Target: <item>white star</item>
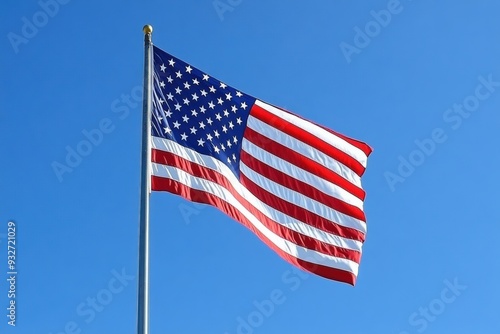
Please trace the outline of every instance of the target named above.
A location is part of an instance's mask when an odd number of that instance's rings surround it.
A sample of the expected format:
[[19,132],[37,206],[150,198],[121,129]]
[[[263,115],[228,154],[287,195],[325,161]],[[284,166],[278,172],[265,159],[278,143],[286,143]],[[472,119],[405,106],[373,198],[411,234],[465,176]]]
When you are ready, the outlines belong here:
[[175,106],[175,110],[180,111],[181,109],[181,105],[178,103],[173,106]]
[[174,128],[179,129],[180,125],[181,124],[177,121],[176,121],[173,123],[174,127]]
[[221,88],[225,89],[227,86],[227,85],[221,82],[220,84],[220,88]]
[[189,105],[190,101],[186,98],[184,98],[183,101],[184,104]]
[[194,126],[191,128],[190,127],[191,134],[196,134],[197,130]]
[[167,99],[169,100],[173,100],[173,96],[174,97],[170,92],[167,94]]
[[171,133],[171,129],[169,127],[165,127],[164,130],[166,134],[170,134]]
[[170,61],[169,59],[169,65],[173,67],[175,63],[175,60],[174,62],[173,57]]
[[217,100],[219,101],[217,103],[221,105],[223,104],[223,99],[219,97]]
[[214,149],[216,153],[219,153],[220,151],[220,149],[216,146],[214,146]]
[[215,137],[217,137],[217,139],[220,135],[216,129],[214,132]]
[[213,86],[212,85],[209,89],[211,93],[215,93],[216,91],[215,87]]
[[228,126],[229,126],[232,130],[234,126],[232,122],[229,122]]
[[230,140],[227,140],[227,145],[229,148],[232,147],[232,144]]
[[228,94],[224,94],[226,95],[226,99],[229,100],[231,100],[232,96],[231,97],[231,93],[226,93]]
[[194,108],[192,111],[191,109],[192,116],[195,116],[195,118],[198,114]]
[[182,118],[184,122],[188,123],[189,119],[190,118],[186,115],[185,114]]
[[226,110],[222,111],[224,112],[224,116],[228,117],[229,116],[229,112]]
[[170,76],[168,76],[167,79],[168,82],[171,83],[173,82],[173,78]]
[[202,105],[200,108],[200,112],[203,113],[205,113],[206,110],[204,106]]
[[231,161],[229,157],[227,159],[228,163],[231,163]]
[[165,86],[165,84],[162,80],[160,83],[161,88],[164,88]]
[[241,103],[241,108],[245,110],[247,107],[246,102],[242,102],[244,103]]
[[205,90],[201,90],[201,94],[205,97],[207,96],[207,92]]
[[160,67],[160,70],[163,72],[165,72],[166,67],[163,63]]
[[191,73],[192,69],[189,65],[187,66],[186,67],[186,71],[187,73]]
[[182,72],[181,74],[180,70],[177,72],[175,72],[177,78],[182,78]]
[[208,104],[210,109],[214,109],[215,105],[212,100],[211,102],[210,100],[209,104]]
[[241,92],[237,91],[236,94],[239,98],[240,97],[243,95]]
[[226,148],[225,147],[222,143],[221,146],[221,148],[224,152]]
[[212,118],[207,118],[207,123],[211,126],[213,122],[211,119]]
[[222,126],[222,131],[225,133],[228,131],[226,126],[224,126],[226,125]]
[[159,101],[160,104],[163,104],[165,101],[164,100],[160,98]]
[[202,130],[203,129],[205,128],[205,124],[203,122],[199,122],[199,126]]
[[187,141],[188,135],[185,134],[185,131],[182,135],[181,133],[181,139],[185,141]]
[[238,142],[238,140],[236,136],[233,136],[233,142],[236,143]]
[[178,88],[175,88],[175,90],[177,94],[181,94],[182,90],[181,91],[180,87],[176,87]]
[[162,117],[158,117],[158,122],[160,122],[160,124],[163,118]]
[[237,108],[234,104],[231,108],[233,112],[236,112],[237,110]]
[[222,117],[221,117],[220,113],[217,113],[216,115],[216,119],[220,121]]
[[234,153],[232,156],[232,157],[234,161],[236,161],[236,157]]
[[193,84],[198,85],[199,85],[199,80],[198,82],[197,78],[194,78],[193,80]]
[[209,77],[207,74],[203,74],[203,80],[208,81]]
[[184,83],[184,87],[187,89],[191,88],[190,87],[190,85],[187,81]]
[[211,141],[213,137],[208,133],[207,136],[207,140],[210,140]]
[[173,113],[169,110],[168,109],[165,113],[166,117],[169,117],[170,118],[172,114]]
[[201,137],[198,141],[198,146],[203,146],[205,142]]
[[240,117],[239,116],[236,120],[239,126],[242,122],[242,121]]
[[192,99],[195,101],[197,101],[199,97],[198,97],[196,93],[192,94]]

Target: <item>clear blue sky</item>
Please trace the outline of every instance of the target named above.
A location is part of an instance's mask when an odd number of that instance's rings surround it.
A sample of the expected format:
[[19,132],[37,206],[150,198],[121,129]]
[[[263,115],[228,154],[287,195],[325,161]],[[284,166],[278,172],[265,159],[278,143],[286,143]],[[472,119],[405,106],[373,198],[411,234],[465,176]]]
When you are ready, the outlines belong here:
[[[151,204],[151,333],[251,334],[364,333],[499,333],[500,221],[498,155],[500,116],[500,4],[494,0],[477,2],[413,0],[356,2],[348,1],[282,1],[242,0],[166,1],[60,1],[57,9],[52,0],[2,1],[0,5],[2,73],[0,92],[0,154],[2,158],[0,184],[0,332],[4,333],[35,334],[84,333],[135,333],[141,118],[140,93],[143,68],[143,24],[152,23],[154,44],[240,90],[367,143],[374,147],[363,182],[368,231],[356,287],[296,271],[243,227],[212,208],[193,204],[168,193],[153,193]],[[16,327],[8,326],[7,223],[12,219],[17,225]],[[84,152],[85,156],[67,161],[68,150]],[[85,138],[93,134],[93,144]]]

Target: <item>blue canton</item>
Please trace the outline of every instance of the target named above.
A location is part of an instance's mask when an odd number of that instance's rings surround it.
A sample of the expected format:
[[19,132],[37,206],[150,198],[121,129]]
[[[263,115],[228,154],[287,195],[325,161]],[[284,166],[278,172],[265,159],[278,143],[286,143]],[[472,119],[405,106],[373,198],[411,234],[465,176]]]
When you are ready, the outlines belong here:
[[212,156],[227,165],[239,179],[239,168],[240,154],[243,136],[250,110],[256,99],[243,93],[206,74],[173,56],[153,46],[154,58],[153,62],[154,70],[152,120],[152,135],[174,141],[179,144],[203,154]]

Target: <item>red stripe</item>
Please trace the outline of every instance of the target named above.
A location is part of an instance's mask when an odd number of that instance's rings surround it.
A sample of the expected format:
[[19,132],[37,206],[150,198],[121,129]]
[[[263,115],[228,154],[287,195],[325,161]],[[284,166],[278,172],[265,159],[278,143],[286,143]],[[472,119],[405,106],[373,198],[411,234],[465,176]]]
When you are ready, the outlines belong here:
[[318,126],[331,133],[343,139],[349,143],[350,144],[358,148],[359,149],[368,157],[372,152],[373,151],[371,147],[365,143],[349,137],[325,127],[321,125],[318,125]]
[[[176,167],[196,177],[202,178],[219,184],[225,188],[253,215],[265,226],[274,233],[283,238],[305,248],[315,250],[319,252],[341,258],[345,258],[353,261],[359,263],[361,254],[357,251],[335,246],[321,241],[312,237],[302,234],[279,224],[262,213],[258,210],[247,200],[240,195],[225,176],[215,171],[191,162],[176,155],[171,153],[153,149],[152,154],[152,160],[157,163]],[[156,189],[153,186],[153,190],[162,190]],[[241,213],[239,217],[244,217]],[[329,224],[333,223],[325,220]]]
[[326,278],[354,285],[357,277],[352,273],[342,270],[312,263],[294,257],[283,251],[252,225],[250,221],[231,205],[212,194],[190,188],[174,180],[152,176],[152,189],[156,191],[167,191],[181,196],[191,201],[209,204],[218,208],[229,216],[242,224],[253,232],[261,240],[281,257],[290,263],[298,267],[315,274]]
[[275,168],[268,165],[255,158],[245,151],[241,151],[240,160],[247,166],[259,174],[285,187],[293,190],[299,193],[317,201],[335,210],[344,214],[366,222],[365,213],[359,208],[327,194],[321,191],[307,183],[292,177]]
[[324,126],[314,122],[310,120],[308,120],[299,115],[282,108],[277,106],[273,106],[287,113],[295,116],[303,120],[311,123],[329,132],[330,133],[343,139],[352,145],[364,152],[367,157],[372,153],[372,148],[368,145],[365,143],[355,139],[346,136],[342,134],[332,130]]
[[279,117],[259,106],[254,104],[252,107],[250,115],[273,127],[306,144],[309,145],[325,154],[333,159],[338,161],[352,170],[360,177],[365,171],[365,167],[361,163],[351,156],[301,128]]
[[354,286],[356,282],[356,277],[353,273],[346,271],[326,266],[309,262],[293,257],[291,258],[297,262],[288,261],[305,270],[320,276],[346,283],[350,284]]
[[336,173],[315,161],[302,155],[291,149],[264,136],[248,127],[244,131],[244,138],[260,148],[294,165],[330,182],[344,189],[363,201],[365,197],[365,191],[351,183]]

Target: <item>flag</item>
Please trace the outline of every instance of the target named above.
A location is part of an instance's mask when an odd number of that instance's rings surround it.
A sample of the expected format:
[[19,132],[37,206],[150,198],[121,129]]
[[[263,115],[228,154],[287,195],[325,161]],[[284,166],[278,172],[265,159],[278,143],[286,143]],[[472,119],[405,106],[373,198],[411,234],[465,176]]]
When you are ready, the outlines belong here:
[[153,80],[151,130],[152,149],[151,186],[153,191],[167,191],[193,201],[212,205],[248,228],[285,260],[305,270],[330,279],[355,285],[366,231],[366,222],[363,206],[365,195],[361,181],[371,149],[367,144],[347,137],[255,98],[236,89],[158,48],[153,45]]

